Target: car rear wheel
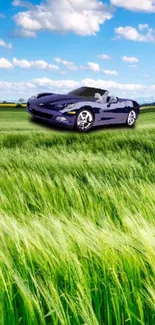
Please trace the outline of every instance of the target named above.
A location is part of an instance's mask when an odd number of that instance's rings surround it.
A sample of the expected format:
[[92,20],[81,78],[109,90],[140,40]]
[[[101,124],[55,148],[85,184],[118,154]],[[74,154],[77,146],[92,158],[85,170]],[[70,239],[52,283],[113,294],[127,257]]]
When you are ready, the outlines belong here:
[[131,110],[128,115],[126,124],[130,127],[133,127],[135,125],[136,119],[136,114],[135,110]]
[[92,112],[90,110],[86,109],[82,109],[78,112],[77,117],[75,123],[75,127],[78,131],[82,132],[86,132],[91,129],[94,121],[94,117]]

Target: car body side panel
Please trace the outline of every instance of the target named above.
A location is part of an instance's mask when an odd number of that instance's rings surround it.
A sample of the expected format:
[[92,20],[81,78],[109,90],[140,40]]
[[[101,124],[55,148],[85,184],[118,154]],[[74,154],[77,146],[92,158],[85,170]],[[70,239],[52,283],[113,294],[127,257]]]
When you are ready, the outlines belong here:
[[[74,108],[70,109],[73,111],[77,111],[82,108],[85,107],[89,108],[94,112],[95,118],[94,122],[94,126],[101,125],[111,124],[120,123],[125,123],[127,118],[128,113],[131,108],[133,108],[133,102],[131,101],[121,101],[113,102],[109,105],[108,103],[101,103],[89,101],[83,101],[75,104]],[[60,111],[63,113],[65,113],[69,110],[66,108]]]
[[125,123],[127,118],[128,113],[131,108],[133,108],[133,104],[132,101],[121,101],[123,102],[117,101],[119,102],[113,102],[109,105],[110,104],[104,104],[102,108],[101,125],[102,123],[106,124]]

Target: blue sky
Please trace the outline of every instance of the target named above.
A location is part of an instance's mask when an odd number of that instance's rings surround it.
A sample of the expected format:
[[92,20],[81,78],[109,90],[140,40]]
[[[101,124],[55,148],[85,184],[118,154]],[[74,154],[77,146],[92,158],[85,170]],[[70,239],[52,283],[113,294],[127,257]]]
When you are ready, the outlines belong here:
[[108,90],[113,94],[146,100],[155,97],[155,82],[154,78],[155,72],[155,0],[149,0],[83,0],[31,0],[30,2],[17,0],[5,0],[0,5],[0,100],[17,100],[21,97],[27,98],[34,94],[45,90],[55,92],[67,92],[82,85],[100,87]]

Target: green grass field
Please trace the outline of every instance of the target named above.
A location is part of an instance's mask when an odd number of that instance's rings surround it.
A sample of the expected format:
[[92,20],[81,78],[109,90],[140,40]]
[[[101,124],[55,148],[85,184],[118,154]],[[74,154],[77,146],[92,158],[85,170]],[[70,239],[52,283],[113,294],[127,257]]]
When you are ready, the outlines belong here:
[[155,108],[141,111],[135,130],[122,127],[97,129],[87,134],[81,134],[68,130],[61,130],[32,122],[31,118],[23,109],[7,108],[0,108],[0,254],[0,325],[121,325],[125,324],[136,325],[155,325]]

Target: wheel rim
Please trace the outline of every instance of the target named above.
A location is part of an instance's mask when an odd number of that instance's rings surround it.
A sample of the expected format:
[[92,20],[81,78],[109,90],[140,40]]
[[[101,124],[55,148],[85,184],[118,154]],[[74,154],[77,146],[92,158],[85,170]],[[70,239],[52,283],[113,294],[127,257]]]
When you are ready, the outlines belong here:
[[128,125],[131,125],[129,126],[133,125],[136,119],[136,115],[135,111],[131,111],[129,114],[128,119]]
[[93,118],[91,112],[87,111],[84,111],[80,112],[80,113],[77,120],[77,124],[80,129],[85,130],[83,129],[88,129],[92,123],[93,122]]

